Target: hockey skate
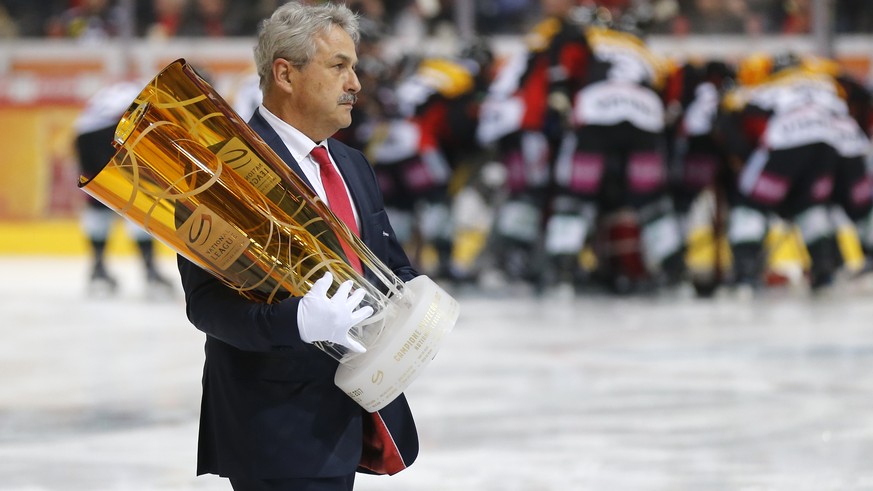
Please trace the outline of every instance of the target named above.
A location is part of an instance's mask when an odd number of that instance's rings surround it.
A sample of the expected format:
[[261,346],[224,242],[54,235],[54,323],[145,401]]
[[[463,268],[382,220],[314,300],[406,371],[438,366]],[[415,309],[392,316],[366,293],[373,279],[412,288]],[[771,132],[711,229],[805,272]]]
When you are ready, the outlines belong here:
[[118,290],[118,281],[108,273],[102,264],[94,265],[88,284],[87,292],[89,297],[101,297],[112,296],[116,294]]

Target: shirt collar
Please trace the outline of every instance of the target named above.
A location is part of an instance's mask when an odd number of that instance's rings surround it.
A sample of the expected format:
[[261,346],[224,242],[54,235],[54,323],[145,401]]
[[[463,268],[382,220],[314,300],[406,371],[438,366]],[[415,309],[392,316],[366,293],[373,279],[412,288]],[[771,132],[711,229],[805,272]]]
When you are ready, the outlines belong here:
[[[296,162],[300,163],[305,161],[314,147],[318,145],[300,131],[266,109],[263,104],[259,106],[259,110],[262,115],[278,134]],[[327,149],[327,141],[325,140],[319,144]]]

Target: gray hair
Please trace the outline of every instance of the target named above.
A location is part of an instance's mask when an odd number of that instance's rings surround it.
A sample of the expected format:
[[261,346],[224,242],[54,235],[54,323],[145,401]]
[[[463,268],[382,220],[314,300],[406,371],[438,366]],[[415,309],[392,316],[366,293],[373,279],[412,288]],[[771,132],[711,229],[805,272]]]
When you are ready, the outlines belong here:
[[328,3],[317,6],[309,6],[293,1],[280,6],[270,17],[262,22],[260,26],[257,45],[254,49],[254,58],[260,81],[260,89],[265,90],[272,82],[272,65],[274,60],[281,58],[289,60],[293,65],[301,67],[307,65],[315,54],[316,49],[315,36],[326,32],[334,25],[344,29],[357,45],[360,38],[358,16],[345,6]]

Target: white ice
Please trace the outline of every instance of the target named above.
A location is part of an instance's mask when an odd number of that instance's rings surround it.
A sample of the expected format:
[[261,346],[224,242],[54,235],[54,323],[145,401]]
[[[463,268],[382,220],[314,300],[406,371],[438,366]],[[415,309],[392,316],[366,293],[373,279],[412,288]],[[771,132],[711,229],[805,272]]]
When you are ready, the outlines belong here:
[[[522,292],[454,292],[461,304],[461,318],[438,356],[407,392],[421,435],[421,455],[411,468],[395,476],[358,476],[357,491],[770,491],[873,490],[873,289],[860,284],[816,298],[800,292],[781,292],[757,299],[722,297],[707,301],[677,294],[638,299],[601,296],[535,298]],[[122,283],[118,297],[96,299],[85,296],[86,263],[83,258],[0,257],[0,489],[16,491],[173,490],[230,490],[227,481],[213,476],[194,477],[203,336],[186,321],[181,294],[162,300],[148,299],[137,263],[124,259],[109,260]],[[172,261],[160,265],[178,282]]]

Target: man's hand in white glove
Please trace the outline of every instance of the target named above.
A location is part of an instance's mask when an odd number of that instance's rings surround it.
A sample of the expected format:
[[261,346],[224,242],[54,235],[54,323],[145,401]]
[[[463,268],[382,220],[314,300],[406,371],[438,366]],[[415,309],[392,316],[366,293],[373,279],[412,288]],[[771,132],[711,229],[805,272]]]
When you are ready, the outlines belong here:
[[374,311],[369,305],[356,310],[366,294],[365,289],[359,289],[349,295],[353,284],[351,280],[342,283],[337,290],[332,298],[328,298],[327,293],[333,281],[332,273],[328,272],[313,284],[310,290],[301,299],[298,307],[297,320],[300,336],[303,341],[309,343],[320,341],[326,341],[341,345],[354,352],[361,353],[366,351],[365,347],[349,335],[350,329],[360,322],[370,317]]

